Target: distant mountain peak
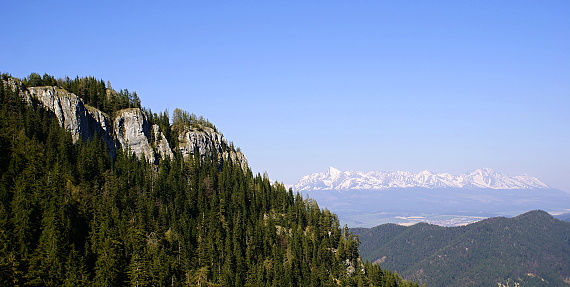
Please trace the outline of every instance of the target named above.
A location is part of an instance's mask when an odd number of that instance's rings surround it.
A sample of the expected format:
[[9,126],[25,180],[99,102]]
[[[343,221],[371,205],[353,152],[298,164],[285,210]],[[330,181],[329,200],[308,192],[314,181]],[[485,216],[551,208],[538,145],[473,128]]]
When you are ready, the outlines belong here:
[[341,171],[333,167],[329,167],[328,172],[331,177],[336,178],[342,173]]
[[297,191],[331,190],[345,191],[348,190],[380,190],[392,188],[413,188],[417,187],[433,189],[434,188],[462,188],[471,189],[475,188],[496,189],[532,189],[548,188],[550,187],[536,178],[525,174],[513,177],[497,172],[490,168],[484,168],[478,169],[462,174],[456,175],[452,175],[448,173],[434,173],[428,170],[422,171],[416,174],[404,171],[389,172],[375,171],[368,172],[352,171],[342,171],[330,166],[327,171],[323,173],[316,173],[302,177],[294,187]]
[[515,218],[519,219],[531,217],[534,218],[540,218],[550,220],[554,220],[554,218],[552,215],[545,211],[541,210],[532,210],[525,213],[519,215],[515,217]]
[[482,169],[477,169],[470,172],[467,174],[474,175],[487,175],[493,173],[493,170],[488,168],[480,168]]

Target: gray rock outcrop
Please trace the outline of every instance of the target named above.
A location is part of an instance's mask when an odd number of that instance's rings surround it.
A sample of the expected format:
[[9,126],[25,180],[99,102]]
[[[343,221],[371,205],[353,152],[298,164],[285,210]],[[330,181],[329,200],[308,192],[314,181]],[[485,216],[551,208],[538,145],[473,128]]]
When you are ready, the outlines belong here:
[[104,113],[97,109],[84,104],[82,100],[74,94],[62,89],[55,87],[31,87],[21,90],[21,94],[28,103],[35,105],[40,105],[53,113],[62,127],[71,132],[73,142],[75,143],[79,140],[85,141],[93,138],[97,135],[101,136],[106,143],[111,154],[114,156],[117,146],[113,138],[113,132],[108,118]]
[[239,150],[235,150],[232,145],[231,147],[223,136],[210,127],[202,127],[198,128],[186,127],[179,133],[178,140],[178,148],[184,158],[186,158],[197,153],[202,157],[206,156],[211,152],[215,152],[221,160],[230,159],[235,163],[239,163],[242,168],[246,168],[248,165],[244,155]]
[[171,148],[169,143],[165,136],[160,130],[159,126],[155,124],[155,125],[152,126],[154,137],[154,144],[156,152],[156,155],[159,156],[159,160],[165,159],[168,158],[174,158],[174,155]]
[[248,165],[245,157],[239,149],[235,149],[232,144],[228,144],[225,138],[213,128],[204,126],[189,126],[179,127],[178,140],[178,146],[173,150],[170,143],[158,125],[151,123],[145,113],[140,108],[130,108],[116,111],[113,118],[96,108],[85,104],[81,98],[60,88],[48,86],[44,87],[25,87],[16,80],[3,81],[4,85],[14,90],[19,89],[21,95],[30,105],[40,106],[53,113],[60,125],[71,133],[73,142],[84,141],[100,136],[106,143],[111,156],[115,156],[117,149],[134,153],[137,157],[146,159],[152,163],[158,163],[161,159],[174,158],[174,150],[179,151],[184,158],[197,154],[202,158],[215,151],[221,161],[229,159],[246,169]]
[[38,103],[55,114],[60,126],[71,132],[73,141],[77,142],[80,138],[85,140],[89,138],[89,122],[88,118],[89,114],[82,101],[76,96],[64,90],[53,87],[32,87],[24,91],[26,100],[31,103]]
[[157,163],[162,159],[175,157],[165,136],[160,130],[158,125],[151,125],[146,115],[139,108],[130,108],[118,111],[114,121],[114,129],[116,138],[123,150],[128,150],[136,154],[139,158],[144,157],[152,162]]
[[85,104],[90,116],[88,119],[90,124],[88,125],[92,126],[91,131],[92,131],[88,136],[88,138],[92,138],[94,135],[94,131],[101,136],[106,143],[112,156],[114,156],[117,148],[118,148],[114,133],[112,124],[108,116],[98,109]]
[[151,127],[145,115],[137,108],[132,108],[130,109],[125,109],[118,111],[113,124],[116,138],[123,149],[130,151],[137,155],[140,159],[143,156],[150,161],[155,161],[154,152],[150,143]]

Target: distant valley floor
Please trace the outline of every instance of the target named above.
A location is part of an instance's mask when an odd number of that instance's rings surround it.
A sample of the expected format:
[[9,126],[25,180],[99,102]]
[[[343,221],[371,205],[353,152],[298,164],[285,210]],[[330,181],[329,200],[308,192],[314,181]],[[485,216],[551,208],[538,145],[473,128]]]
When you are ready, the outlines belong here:
[[341,224],[351,227],[371,227],[387,223],[394,223],[404,225],[411,225],[421,222],[450,227],[455,226],[462,226],[488,218],[500,216],[505,217],[513,217],[531,210],[542,209],[563,220],[567,220],[570,210],[570,194],[556,189],[524,190],[492,190],[488,189],[470,190],[449,189],[445,190],[414,188],[412,189],[368,190],[352,190],[343,192],[331,190],[312,191],[304,194],[315,199],[321,208],[327,208],[338,215]]
[[341,224],[350,226],[351,227],[371,227],[388,223],[393,223],[405,226],[409,226],[420,222],[424,222],[441,226],[449,227],[466,225],[475,222],[491,217],[500,216],[510,217],[517,214],[505,214],[501,215],[497,214],[479,214],[475,215],[471,214],[447,214],[431,213],[427,214],[421,213],[405,213],[361,212],[363,213],[348,210],[344,211],[344,210],[337,211],[333,210],[339,217]]

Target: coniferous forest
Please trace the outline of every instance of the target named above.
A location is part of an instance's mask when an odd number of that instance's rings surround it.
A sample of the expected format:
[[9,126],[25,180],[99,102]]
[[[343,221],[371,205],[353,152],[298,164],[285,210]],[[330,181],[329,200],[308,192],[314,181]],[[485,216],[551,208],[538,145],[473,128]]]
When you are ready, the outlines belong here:
[[[0,86],[0,285],[5,286],[418,286],[402,279],[397,274],[360,260],[357,238],[341,227],[335,214],[319,208],[316,202],[286,189],[284,185],[270,182],[267,177],[243,168],[229,158],[220,161],[214,150],[206,157],[183,158],[179,153],[155,164],[122,150],[111,156],[104,141],[99,137],[73,143],[71,134],[60,126],[53,113],[24,101],[18,92],[4,84]],[[85,102],[110,114],[122,108],[140,107],[139,96],[126,90],[110,93],[111,89],[104,81],[93,78],[59,79],[46,75],[33,74],[20,81],[24,86],[58,86],[80,96]],[[169,139],[176,140],[176,129],[171,129],[168,112],[156,114],[145,110],[153,124],[159,124]],[[202,119],[191,124],[210,124]],[[7,74],[2,74],[2,80],[13,79]]]
[[459,227],[445,227],[422,223],[407,227],[394,224],[385,224],[370,228],[357,228],[351,229],[362,241],[360,250],[363,258],[382,261],[383,265],[398,271],[402,276],[424,283],[429,286],[570,286],[570,223],[558,220],[544,211],[533,210],[512,218],[496,217]]

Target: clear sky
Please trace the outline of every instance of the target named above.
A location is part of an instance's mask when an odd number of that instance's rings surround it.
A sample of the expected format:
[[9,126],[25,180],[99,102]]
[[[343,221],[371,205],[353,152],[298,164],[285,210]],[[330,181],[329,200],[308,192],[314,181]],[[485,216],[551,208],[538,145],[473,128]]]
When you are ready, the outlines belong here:
[[342,170],[422,171],[462,173],[485,166],[510,175],[530,174],[553,186],[570,192],[570,1],[187,1],[5,1],[1,5],[0,70],[22,78],[33,72],[61,77],[90,76],[111,81],[113,88],[137,91],[144,105],[156,112],[178,108],[206,117],[231,141],[242,148],[254,172],[268,172],[270,178],[290,185],[306,174],[325,171],[330,165]]

